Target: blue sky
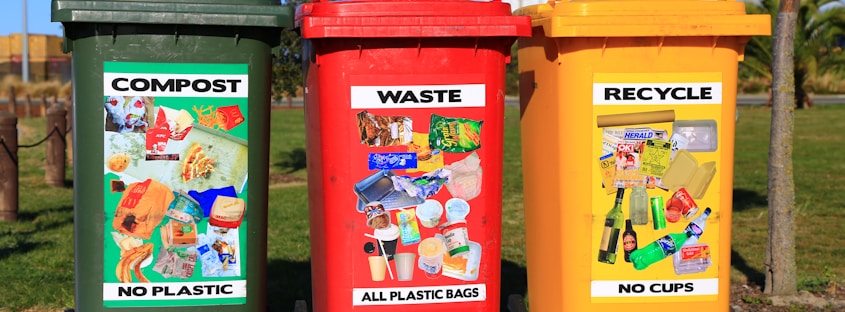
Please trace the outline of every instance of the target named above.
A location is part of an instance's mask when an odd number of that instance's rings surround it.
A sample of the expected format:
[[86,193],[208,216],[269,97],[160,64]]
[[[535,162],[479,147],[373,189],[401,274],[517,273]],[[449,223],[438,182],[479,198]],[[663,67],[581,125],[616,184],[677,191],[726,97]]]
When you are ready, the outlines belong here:
[[[61,23],[55,23],[51,22],[51,0],[26,0],[27,4],[27,29],[30,34],[44,34],[62,36]],[[0,18],[0,36],[5,36],[14,33],[22,33],[23,30],[22,11],[24,0],[0,0],[4,3],[2,8],[3,12]]]

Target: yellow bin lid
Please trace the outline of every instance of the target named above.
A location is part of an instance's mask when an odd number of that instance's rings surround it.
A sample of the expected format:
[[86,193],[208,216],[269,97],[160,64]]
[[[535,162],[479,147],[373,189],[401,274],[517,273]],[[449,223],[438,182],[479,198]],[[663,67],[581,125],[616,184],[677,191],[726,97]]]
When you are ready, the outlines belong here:
[[532,17],[532,27],[542,26],[547,37],[627,37],[680,36],[738,36],[771,35],[771,15],[763,14],[746,15],[744,2],[716,0],[650,0],[646,1],[628,0],[576,0],[574,1],[551,1],[547,3],[520,8],[513,15],[526,15]]

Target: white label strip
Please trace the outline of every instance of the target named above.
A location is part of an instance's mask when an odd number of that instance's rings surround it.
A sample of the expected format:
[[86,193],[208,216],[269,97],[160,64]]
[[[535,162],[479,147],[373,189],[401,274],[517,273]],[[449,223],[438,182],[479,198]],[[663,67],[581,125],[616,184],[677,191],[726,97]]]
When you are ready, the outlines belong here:
[[103,81],[104,95],[109,96],[158,96],[181,97],[211,97],[234,98],[246,98],[248,94],[249,81],[247,75],[181,74],[142,74],[105,72]]
[[356,109],[412,108],[437,108],[460,107],[482,107],[486,105],[485,84],[460,84],[458,85],[430,85],[408,86],[351,86],[351,108]]
[[718,278],[710,279],[672,280],[641,280],[605,281],[592,281],[591,286],[591,297],[651,297],[684,296],[715,295],[718,294]]
[[722,82],[706,82],[704,83],[593,83],[593,105],[644,104],[722,104]]
[[486,284],[468,284],[464,285],[431,286],[427,287],[402,287],[380,288],[353,288],[353,306],[378,305],[398,305],[419,304],[463,302],[482,301],[486,300]]
[[109,301],[138,300],[173,300],[196,299],[231,298],[241,298],[246,297],[246,280],[235,280],[231,281],[187,282],[181,283],[104,283],[103,288],[103,301]]

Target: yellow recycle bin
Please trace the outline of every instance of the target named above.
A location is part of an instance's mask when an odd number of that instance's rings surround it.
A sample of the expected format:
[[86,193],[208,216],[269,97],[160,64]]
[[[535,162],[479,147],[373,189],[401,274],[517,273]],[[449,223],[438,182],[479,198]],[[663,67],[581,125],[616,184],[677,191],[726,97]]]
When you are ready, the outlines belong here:
[[771,34],[770,15],[746,15],[744,3],[729,1],[638,1],[611,0],[556,2],[524,7],[514,14],[532,16],[533,35],[518,42],[529,308],[533,311],[682,311],[728,311],[733,169],[737,67],[750,36]]

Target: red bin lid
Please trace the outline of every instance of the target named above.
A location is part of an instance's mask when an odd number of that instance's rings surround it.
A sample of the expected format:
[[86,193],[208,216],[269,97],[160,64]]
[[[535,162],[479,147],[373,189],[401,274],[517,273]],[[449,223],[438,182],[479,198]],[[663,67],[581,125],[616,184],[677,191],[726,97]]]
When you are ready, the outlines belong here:
[[450,0],[442,1],[397,0],[379,1],[318,1],[303,4],[297,7],[295,20],[303,38],[340,38],[427,37],[486,37],[501,36],[514,37],[531,35],[531,21],[529,16],[512,16],[510,5],[499,0],[483,1]]

